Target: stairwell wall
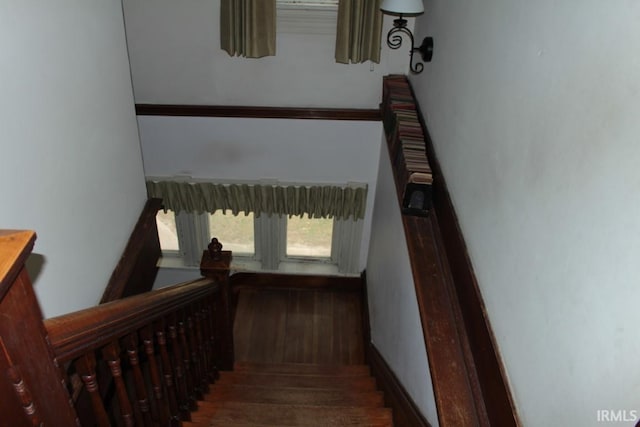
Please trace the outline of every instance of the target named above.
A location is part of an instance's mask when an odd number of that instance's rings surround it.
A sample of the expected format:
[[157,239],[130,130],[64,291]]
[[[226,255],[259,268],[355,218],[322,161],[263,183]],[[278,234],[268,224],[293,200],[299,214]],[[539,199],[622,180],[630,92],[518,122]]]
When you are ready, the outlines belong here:
[[426,12],[416,23],[417,37],[434,36],[435,44],[434,58],[422,74],[411,80],[427,122],[460,222],[523,425],[532,426],[601,426],[610,410],[632,426],[640,414],[640,378],[637,374],[637,358],[640,348],[635,325],[640,322],[638,277],[640,273],[638,236],[640,232],[639,171],[640,64],[637,53],[640,49],[640,5],[636,2],[509,2],[494,0],[477,3],[454,0],[426,0]]
[[[314,12],[307,12],[310,24],[298,23],[299,30],[293,32],[279,21],[276,38],[276,55],[262,58],[231,57],[220,48],[219,21],[220,0],[183,0],[179,2],[171,0],[123,0],[136,102],[147,104],[228,105],[245,106],[353,108],[377,108],[380,102],[382,76],[392,73],[404,73],[408,59],[407,50],[390,50],[383,41],[380,63],[342,64],[335,62],[335,27],[337,20],[327,22],[327,31],[314,31]],[[392,26],[392,18],[386,15],[383,22],[383,35]]]
[[[319,120],[237,118],[139,116],[138,120],[145,167],[145,172],[150,176],[189,176],[194,178],[230,181],[256,181],[267,179],[298,183],[326,183],[345,184],[349,181],[368,184],[367,211],[364,220],[359,266],[361,271],[365,269],[370,235],[372,213],[376,186],[377,168],[382,128],[381,122]],[[178,270],[161,268],[156,283],[156,287],[198,277],[198,270]]]
[[136,123],[121,4],[119,0],[42,2],[30,0],[5,0],[0,5],[0,75],[1,79],[0,126],[0,227],[8,229],[34,229],[38,236],[34,252],[27,263],[45,316],[50,317],[97,304],[146,200],[143,169]]

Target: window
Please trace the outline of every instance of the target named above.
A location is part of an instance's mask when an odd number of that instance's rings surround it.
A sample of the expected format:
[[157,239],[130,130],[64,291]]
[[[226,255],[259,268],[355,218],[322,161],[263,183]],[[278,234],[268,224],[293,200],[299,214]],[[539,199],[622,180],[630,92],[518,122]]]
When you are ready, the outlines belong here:
[[[158,212],[157,221],[163,256],[161,265],[167,267],[198,267],[203,253],[214,236],[223,244],[223,249],[233,251],[233,268],[245,270],[293,271],[353,274],[359,273],[359,254],[366,206],[367,184],[351,182],[345,184],[299,183],[282,183],[272,180],[256,182],[224,182],[153,178],[147,180],[147,189],[150,196],[165,199],[168,207],[176,211]],[[192,213],[211,210],[215,213]]]
[[248,256],[253,257],[255,254],[254,213],[245,214],[244,211],[237,215],[225,214],[221,211],[217,211],[216,213],[208,215],[208,219],[209,239],[216,237],[224,245],[223,249],[233,251],[235,256]]
[[295,7],[332,7],[337,8],[338,4],[338,0],[281,0],[277,0],[278,7],[294,6]]
[[277,0],[277,24],[278,32],[285,33],[310,34],[321,34],[336,35],[337,19],[338,0],[323,0],[307,1],[285,0]]
[[165,212],[161,210],[157,213],[156,220],[161,249],[165,252],[170,251],[177,252],[179,249],[178,238],[176,226],[175,215],[173,211],[169,211]]
[[331,259],[332,251],[333,223],[333,218],[324,218],[292,217],[287,219],[285,233],[286,231],[285,258],[296,258]]
[[182,212],[176,216],[170,210],[166,214],[161,210],[157,216],[158,229],[163,253],[162,265],[175,266],[178,261],[184,266],[195,267],[199,265],[201,254],[214,236],[223,244],[223,249],[233,251],[233,267],[237,269],[274,271],[281,270],[293,271],[312,266],[325,266],[323,272],[353,274],[359,274],[359,252],[363,220],[337,220],[333,218],[290,217],[264,214],[257,219],[253,213],[246,215],[242,212],[236,216],[228,212],[217,211],[213,214],[194,214]]

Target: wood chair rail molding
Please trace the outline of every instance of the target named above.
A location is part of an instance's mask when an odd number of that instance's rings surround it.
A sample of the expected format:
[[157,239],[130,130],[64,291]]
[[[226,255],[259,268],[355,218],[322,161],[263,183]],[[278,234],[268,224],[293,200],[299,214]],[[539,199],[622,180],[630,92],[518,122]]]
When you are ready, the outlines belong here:
[[327,108],[309,108],[275,107],[231,106],[190,105],[156,104],[136,104],[136,114],[140,116],[174,116],[207,117],[250,118],[304,119],[323,120],[375,121],[381,121],[380,109]]

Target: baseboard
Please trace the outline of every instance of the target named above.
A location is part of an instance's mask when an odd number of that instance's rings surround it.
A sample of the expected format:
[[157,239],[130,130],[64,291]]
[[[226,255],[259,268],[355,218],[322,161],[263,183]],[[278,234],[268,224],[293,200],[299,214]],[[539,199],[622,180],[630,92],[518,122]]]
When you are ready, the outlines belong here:
[[432,427],[426,419],[425,419],[416,405],[399,381],[375,346],[371,342],[366,351],[368,360],[372,373],[376,380],[379,388],[383,393],[386,406],[392,409],[393,415],[394,427]]
[[363,334],[365,354],[365,360],[370,367],[373,375],[376,379],[379,389],[383,392],[386,406],[392,409],[393,415],[394,427],[431,427],[384,359],[377,349],[371,341],[370,318],[369,314],[366,275],[366,271],[361,274],[362,294],[362,304]]
[[233,290],[244,288],[273,288],[286,289],[309,290],[318,290],[322,289],[344,291],[360,291],[362,286],[360,277],[329,276],[269,273],[237,273],[230,276],[230,283]]

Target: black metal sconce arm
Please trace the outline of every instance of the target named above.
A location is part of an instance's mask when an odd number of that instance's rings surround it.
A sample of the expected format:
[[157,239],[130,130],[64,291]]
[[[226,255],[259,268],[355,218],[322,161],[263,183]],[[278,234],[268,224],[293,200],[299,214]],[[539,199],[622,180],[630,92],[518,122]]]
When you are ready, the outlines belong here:
[[425,65],[421,62],[414,63],[413,58],[415,50],[416,51],[420,52],[423,61],[430,62],[433,54],[433,37],[425,37],[421,45],[417,47],[414,46],[414,38],[412,33],[407,27],[407,20],[401,16],[393,21],[394,26],[387,35],[387,45],[392,49],[398,49],[402,43],[402,34],[405,34],[409,39],[411,43],[410,58],[410,69],[412,73],[417,74],[423,71]]

